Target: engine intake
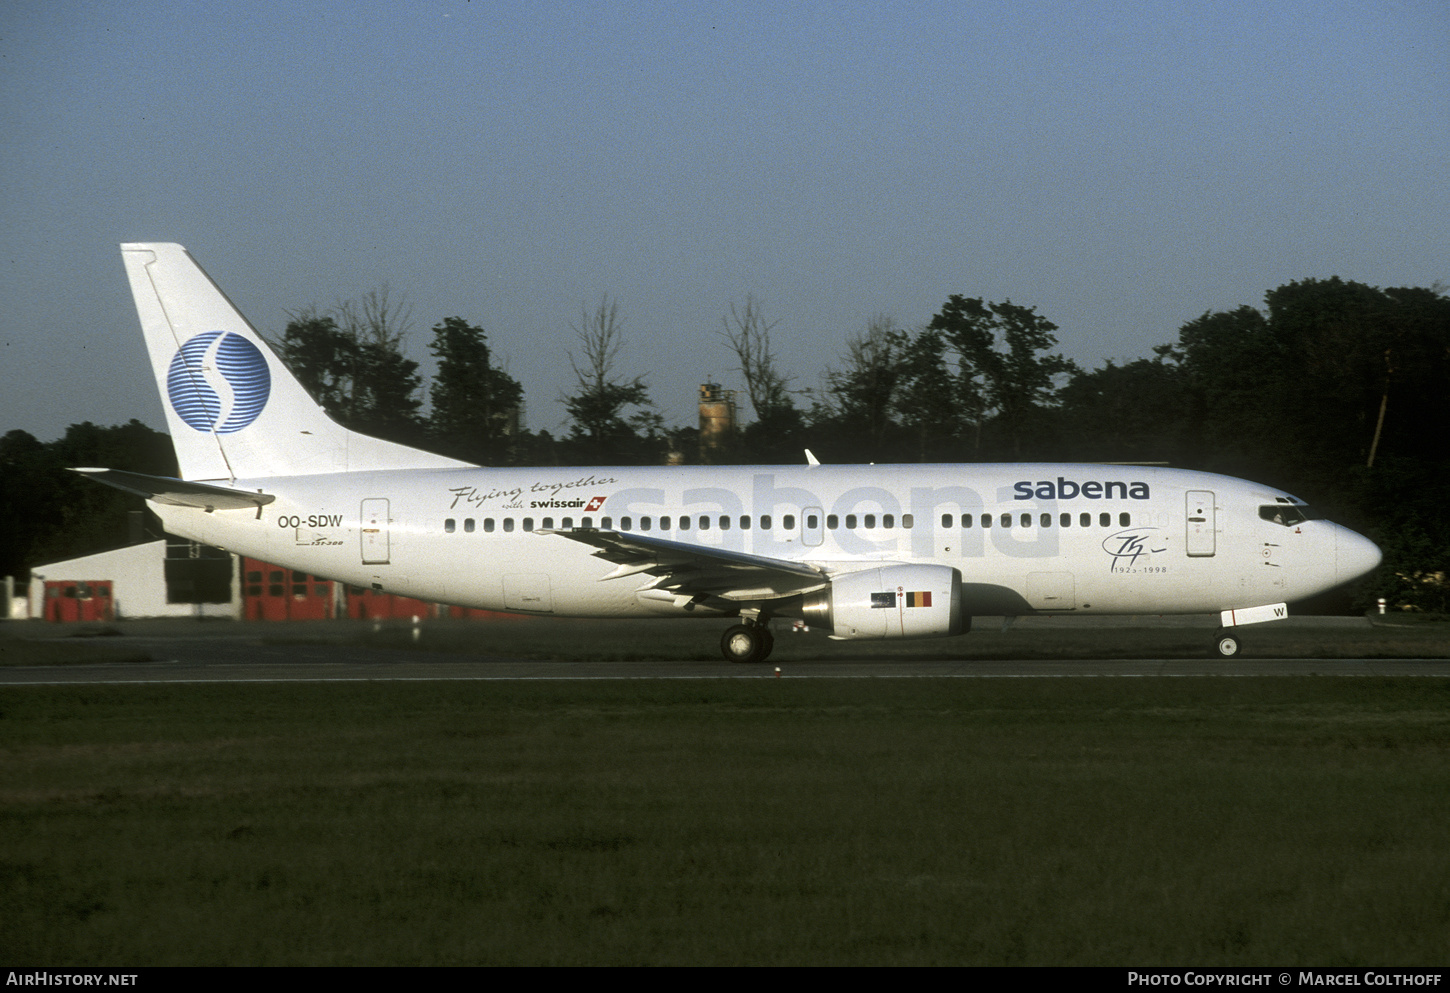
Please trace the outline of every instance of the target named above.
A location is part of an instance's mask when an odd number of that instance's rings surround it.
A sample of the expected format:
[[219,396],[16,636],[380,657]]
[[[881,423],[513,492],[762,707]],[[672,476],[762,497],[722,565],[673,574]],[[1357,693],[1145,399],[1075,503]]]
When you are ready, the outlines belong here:
[[872,568],[838,577],[825,589],[804,597],[800,608],[803,619],[809,624],[826,628],[836,640],[936,637],[963,634],[970,628],[970,620],[962,615],[960,573],[951,567],[934,565],[898,565]]

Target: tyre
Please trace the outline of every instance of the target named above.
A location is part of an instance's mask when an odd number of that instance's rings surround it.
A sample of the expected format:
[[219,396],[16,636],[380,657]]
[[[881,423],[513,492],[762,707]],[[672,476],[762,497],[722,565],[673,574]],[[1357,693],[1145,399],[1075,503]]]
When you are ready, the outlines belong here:
[[766,638],[762,637],[762,629],[748,625],[735,625],[725,631],[721,640],[722,654],[727,661],[735,663],[755,663],[763,660],[768,651]]

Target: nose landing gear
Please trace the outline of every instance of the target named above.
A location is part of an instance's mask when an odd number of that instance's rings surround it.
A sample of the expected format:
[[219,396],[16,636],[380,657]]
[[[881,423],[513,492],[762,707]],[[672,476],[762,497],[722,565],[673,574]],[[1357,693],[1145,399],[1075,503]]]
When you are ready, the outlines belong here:
[[1219,629],[1215,638],[1215,651],[1220,657],[1229,658],[1236,656],[1239,652],[1241,647],[1237,636],[1226,629]]

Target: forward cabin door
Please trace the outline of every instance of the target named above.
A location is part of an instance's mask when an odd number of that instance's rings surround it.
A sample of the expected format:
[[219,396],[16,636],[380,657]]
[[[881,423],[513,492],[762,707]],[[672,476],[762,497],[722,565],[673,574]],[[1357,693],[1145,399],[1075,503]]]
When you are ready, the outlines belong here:
[[389,500],[385,498],[372,498],[361,501],[361,560],[363,564],[388,564],[390,560],[389,517]]
[[1186,493],[1186,549],[1188,557],[1211,557],[1215,555],[1216,547],[1216,530],[1215,497],[1213,491],[1191,490]]

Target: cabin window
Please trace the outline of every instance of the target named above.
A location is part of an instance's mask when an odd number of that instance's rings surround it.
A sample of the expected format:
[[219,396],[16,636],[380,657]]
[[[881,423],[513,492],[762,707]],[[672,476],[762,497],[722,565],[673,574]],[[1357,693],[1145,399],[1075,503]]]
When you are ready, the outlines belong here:
[[670,530],[671,522],[671,517],[665,516],[660,519],[660,530],[665,531]]
[[708,530],[710,526],[708,516],[702,515],[699,518],[699,530]]
[[914,525],[914,517],[910,514],[904,514],[902,517],[902,527],[906,529],[911,529]]
[[647,531],[651,530],[651,518],[647,516],[640,519],[640,531]]
[[600,525],[602,529],[611,529],[613,525],[613,521],[612,517],[601,517],[601,523]]
[[[949,514],[943,514],[941,518],[941,525],[943,529],[946,529],[952,527],[953,515]],[[967,526],[965,516],[963,519],[963,527]]]
[[1047,528],[1051,527],[1052,521],[1052,517],[1050,513],[1042,513],[1040,516],[1040,527]]
[[584,517],[581,521],[581,527],[586,528],[593,528],[593,519],[590,517]]
[[690,526],[690,517],[682,515],[679,517],[678,530],[684,532],[689,530]]
[[811,530],[817,529],[819,525],[818,523],[819,519],[816,515],[808,515],[806,523],[806,527]]
[[739,520],[739,525],[742,530],[749,530],[750,526],[750,516],[741,516]]
[[788,514],[783,516],[783,528],[787,530],[794,530],[796,525],[795,516],[790,514]]
[[471,518],[464,520],[464,533],[474,533],[476,524],[475,520]]
[[633,530],[633,523],[631,517],[626,516],[621,518],[620,523],[621,530],[628,531]]
[[495,529],[495,520],[491,518],[488,518],[483,521],[484,527],[484,531],[487,533],[492,533]]
[[1111,514],[1104,512],[1099,515],[1099,525],[1102,527],[1111,527]]
[[853,514],[847,514],[845,520],[846,528],[854,530],[857,526],[857,517]]
[[1119,514],[1119,527],[1127,527],[1131,525],[1131,517],[1130,513],[1124,512]]
[[1021,514],[1020,523],[1022,527],[1032,527],[1032,515],[1025,512]]
[[1064,528],[1071,527],[1072,515],[1069,513],[1062,513],[1059,518],[1059,525]]
[[760,518],[760,526],[762,530],[770,530],[772,525],[772,519],[771,515],[762,515]]
[[729,530],[730,526],[730,518],[724,514],[719,517],[719,526],[722,531]]
[[826,518],[826,523],[827,529],[834,530],[839,527],[839,516],[834,514],[829,514]]
[[981,517],[981,527],[987,529],[992,527],[993,519],[991,514],[984,513]]
[[1091,526],[1091,513],[1084,512],[1080,514],[1079,522],[1080,526],[1086,528]]
[[542,529],[547,530],[552,530],[554,526],[553,518],[547,517],[542,520],[541,525]]
[[892,529],[895,525],[895,520],[894,515],[888,514],[884,514],[882,517],[882,527],[886,529]]
[[455,519],[449,518],[450,519],[445,519],[444,526],[445,533],[455,533],[456,525]]
[[573,519],[569,517],[562,518],[561,527],[565,529],[571,529],[573,526]]
[[514,529],[514,520],[511,518],[505,518],[503,521],[503,530],[506,532],[512,532]]
[[1012,521],[1011,514],[1005,512],[1001,514],[1000,521],[1000,525],[1005,528],[1010,528]]
[[863,526],[867,529],[875,529],[876,523],[876,515],[872,514],[867,514],[863,516]]
[[534,520],[531,518],[523,518],[523,531],[530,532],[534,530]]

